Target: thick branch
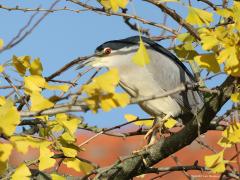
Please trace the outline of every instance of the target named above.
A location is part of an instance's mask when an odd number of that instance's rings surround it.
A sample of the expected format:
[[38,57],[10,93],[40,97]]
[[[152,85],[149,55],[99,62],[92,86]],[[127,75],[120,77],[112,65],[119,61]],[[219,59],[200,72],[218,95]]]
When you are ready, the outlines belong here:
[[205,171],[209,171],[211,170],[207,168],[202,166],[194,165],[190,165],[192,166],[178,166],[168,167],[152,168],[146,169],[145,173],[157,173],[171,171],[185,171],[194,170]]
[[147,149],[143,150],[137,154],[134,154],[122,160],[117,162],[113,165],[98,172],[99,172],[95,179],[105,179],[103,178],[112,179],[129,179],[140,174],[144,173],[145,170],[165,158],[174,153],[193,142],[198,136],[198,132],[204,133],[208,130],[211,120],[215,117],[217,113],[221,108],[229,99],[234,87],[233,83],[235,79],[232,77],[228,77],[225,82],[221,85],[220,90],[220,95],[215,94],[206,102],[204,106],[192,120],[187,124],[185,128],[173,135],[163,140],[158,142]]

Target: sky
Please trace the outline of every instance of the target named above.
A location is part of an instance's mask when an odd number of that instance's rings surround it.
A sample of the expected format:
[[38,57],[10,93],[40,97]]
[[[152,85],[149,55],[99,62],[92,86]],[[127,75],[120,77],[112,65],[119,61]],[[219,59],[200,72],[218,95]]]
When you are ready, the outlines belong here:
[[[85,12],[77,13],[65,11],[59,11],[48,15],[34,31],[23,41],[15,47],[0,54],[0,59],[1,63],[5,62],[10,59],[14,55],[19,56],[28,55],[34,58],[38,57],[40,58],[44,68],[43,75],[47,76],[57,70],[65,64],[74,59],[80,56],[84,56],[92,54],[97,46],[106,41],[124,38],[139,34],[136,32],[131,30],[123,21],[121,17],[108,16],[104,16],[91,12]],[[90,112],[86,113],[78,113],[91,125],[97,125],[100,127],[110,127],[125,122],[124,118],[124,114],[134,114],[143,117],[149,117],[136,105],[131,105],[124,109],[118,108],[106,113],[100,111],[99,113],[95,114]],[[33,13],[32,12],[8,11],[0,9],[0,19],[1,25],[0,32],[0,36],[4,41],[6,43],[10,41],[27,22],[29,18]],[[161,23],[163,18],[158,8],[141,1],[137,1],[134,5],[137,15],[153,21]],[[33,1],[1,0],[0,4],[10,7],[14,7],[17,5],[20,7],[27,7],[31,8],[36,7],[47,8],[54,2],[50,0],[38,1]],[[77,75],[77,73],[74,68],[55,79],[70,80]],[[55,7],[62,7],[66,6],[72,9],[79,9],[79,7],[68,2],[62,1]],[[179,6],[172,2],[170,5],[178,8],[185,17],[187,13],[186,8]],[[144,26],[145,28],[149,28],[152,34],[157,35],[161,32],[159,29],[148,26]],[[208,86],[215,86],[224,80],[224,77],[213,80]],[[221,112],[220,114],[224,113],[227,108],[229,108],[231,103],[228,103]],[[175,21],[169,21],[171,25],[176,26]],[[89,2],[97,5],[93,0],[89,1]],[[131,13],[131,6],[128,6]],[[40,18],[41,13],[36,17]],[[160,42],[161,45],[165,45]],[[83,81],[89,76],[86,77]]]

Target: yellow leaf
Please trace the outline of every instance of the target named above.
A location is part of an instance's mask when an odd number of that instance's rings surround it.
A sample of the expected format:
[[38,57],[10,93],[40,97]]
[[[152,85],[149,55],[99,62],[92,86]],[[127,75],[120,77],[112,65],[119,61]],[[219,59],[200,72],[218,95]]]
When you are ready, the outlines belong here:
[[56,120],[61,123],[62,122],[67,121],[68,117],[68,115],[64,113],[60,113],[56,115]]
[[30,69],[29,70],[32,76],[33,75],[37,75],[41,76],[42,74],[43,68],[41,62],[39,58],[36,58],[35,60],[31,62]]
[[[181,44],[175,47],[173,48],[175,49],[173,49],[176,54],[178,57],[179,58],[185,60],[193,60],[194,57],[198,55],[198,54],[194,49],[192,45],[193,44],[191,44],[187,42],[188,43]],[[191,47],[189,46],[190,44],[191,46]]]
[[98,91],[103,91],[105,94],[105,92],[110,93],[114,92],[115,88],[115,86],[119,83],[119,79],[120,80],[118,71],[116,68],[112,68],[107,72],[93,79],[91,83],[83,86],[83,92],[85,92],[90,96],[92,96],[98,93],[100,92]]
[[142,120],[134,122],[135,125],[140,126],[152,127],[153,123],[153,120],[143,120],[141,121]]
[[73,149],[73,148],[61,146],[60,148],[65,156],[68,157],[75,157],[77,154],[77,150]]
[[26,72],[26,71],[30,66],[30,61],[31,57],[29,56],[20,56],[22,57],[13,56],[12,61],[13,59],[13,64],[16,69],[21,76],[24,76]]
[[127,6],[128,2],[128,0],[98,0],[99,3],[107,10],[113,9],[112,10],[113,12],[117,12],[119,9],[119,7],[124,8]]
[[24,85],[25,93],[27,94],[31,94],[33,92],[40,92],[42,89],[43,88],[45,87],[46,82],[44,78],[40,76],[36,75],[31,75],[33,76],[24,77]]
[[101,76],[94,78],[90,84],[84,85],[82,90],[87,93],[90,97],[85,99],[85,101],[93,112],[97,112],[98,108],[99,108],[99,104],[104,111],[108,111],[116,107],[123,107],[127,105],[130,101],[129,96],[125,93],[115,93],[115,88],[118,84],[120,79],[119,77],[118,70],[114,68],[115,69],[109,69],[111,70],[106,73],[101,75]]
[[35,112],[50,108],[54,106],[54,103],[53,103],[47,99],[43,97],[40,93],[36,92],[35,92],[30,95],[31,105],[31,111],[34,111]]
[[69,88],[69,85],[65,84],[61,85],[50,85],[47,83],[46,82],[45,87],[46,89],[51,90],[59,90],[65,92],[67,92]]
[[73,143],[77,140],[68,132],[66,132],[62,134],[61,137],[64,141],[71,143]]
[[236,50],[234,46],[232,46],[224,49],[220,52],[218,57],[217,58],[217,59],[219,63],[220,64],[221,64],[226,61],[231,60],[229,61],[237,62],[236,59],[237,59],[236,54]]
[[223,17],[227,18],[231,16],[233,16],[233,12],[229,9],[219,9],[219,7],[216,11],[217,14]]
[[128,3],[128,0],[117,0],[117,2],[118,6],[124,9],[124,7],[125,9]]
[[206,68],[209,70],[207,71],[211,71],[215,73],[221,72],[220,71],[220,67],[215,57],[215,54],[200,54],[202,55],[195,56],[194,59],[199,65],[202,68]]
[[101,109],[102,107],[103,111],[107,111],[106,112],[114,108],[119,107],[123,107],[127,105],[130,101],[129,97],[126,93],[122,93],[116,94],[118,93],[112,93],[114,94],[105,95],[107,96],[102,96],[100,100],[101,104]]
[[240,143],[240,123],[236,122],[235,122],[230,125],[223,131],[222,136],[227,139],[230,143],[234,144],[236,143]]
[[123,107],[124,107],[130,103],[130,98],[128,94],[124,93],[114,93],[114,94],[113,98],[116,103],[117,101],[118,106]]
[[0,104],[1,106],[5,104],[6,102],[6,100],[4,96],[0,96]]
[[10,156],[13,148],[11,144],[4,144],[0,142],[0,175],[4,173],[7,168],[9,156]]
[[[144,126],[151,127],[153,124],[153,120],[141,120],[143,121],[140,120],[132,123],[136,124],[134,125],[140,126]],[[124,117],[126,120],[130,122],[135,120],[139,118],[138,117],[134,115],[130,114],[125,114]]]
[[62,139],[60,139],[59,142],[61,144],[60,148],[65,156],[68,157],[76,157],[79,150],[79,147],[73,144],[69,143]]
[[132,57],[132,61],[136,64],[142,67],[143,67],[148,64],[150,63],[150,58],[148,54],[147,50],[140,36],[139,47],[139,48],[135,55]]
[[77,129],[79,123],[81,123],[81,120],[77,118],[69,118],[66,114],[62,113],[61,114],[57,114],[56,117],[56,121],[61,125],[73,136],[75,132]]
[[49,118],[49,116],[47,115],[42,115],[40,116],[35,116],[35,118],[40,119],[45,122],[47,122]]
[[0,66],[0,72],[1,74],[4,70],[4,68],[1,64]]
[[15,131],[16,127],[20,122],[20,115],[16,108],[11,101],[7,100],[0,108],[0,133],[2,133],[6,135],[7,136],[11,136]]
[[66,178],[57,174],[51,174],[51,176],[52,180],[65,180]]
[[233,145],[232,144],[227,138],[223,137],[217,142],[219,143],[216,143],[222,147],[227,148],[229,148]]
[[213,20],[213,14],[201,9],[196,8],[192,7],[188,7],[189,12],[188,13],[188,17],[187,15],[186,21],[191,24],[194,25],[202,26],[204,24],[209,25]]
[[191,42],[192,43],[193,42],[195,38],[189,33],[181,33],[183,34],[178,34],[177,37],[178,40],[182,42]]
[[40,149],[39,164],[39,169],[40,171],[53,167],[56,161],[56,160],[50,157],[54,155],[53,151],[52,153],[48,147],[53,143],[48,141],[36,138],[34,138],[30,136],[13,136],[9,139],[17,150],[18,151],[25,154],[28,152],[29,146],[30,146],[33,148],[38,148]]
[[138,119],[138,117],[134,115],[130,114],[125,114],[124,117],[126,120],[130,122],[130,121],[134,121],[134,120]]
[[53,151],[52,153],[48,147],[53,143],[51,142],[49,142],[45,141],[40,144],[40,153],[39,162],[40,160],[39,165],[39,170],[41,171],[51,168],[55,165],[56,161],[55,159],[51,158],[54,154]]
[[93,83],[97,83],[96,84],[101,91],[102,89],[102,91],[111,93],[114,92],[115,88],[115,86],[117,86],[120,80],[119,74],[117,69],[115,68],[113,68],[111,69],[107,72],[93,79]]
[[240,75],[240,62],[238,58],[239,54],[235,46],[231,46],[224,49],[220,52],[218,57],[217,58],[217,59],[219,63],[220,64],[224,62],[225,62],[225,66],[224,71],[228,74],[230,75],[239,77]]
[[240,102],[240,92],[235,92],[237,93],[233,93],[231,96],[231,100],[235,103],[236,103]]
[[65,129],[61,126],[63,125],[60,125],[56,120],[54,121],[48,121],[47,124],[48,127],[52,129],[50,130],[53,132],[58,132],[63,130]]
[[89,108],[89,110],[90,108],[92,112],[95,113],[98,111],[99,105],[98,107],[99,98],[96,96],[95,96],[85,99],[85,101],[87,104]]
[[76,158],[68,158],[64,159],[63,163],[69,168],[73,168],[75,170],[79,172],[82,171],[86,174],[90,173],[94,168],[93,167],[93,166],[88,163],[81,161]]
[[107,10],[111,9],[111,5],[110,0],[96,0],[105,8],[103,9]]
[[213,171],[211,172],[217,173],[221,173],[225,171],[225,163],[227,163],[227,161],[223,159],[223,155],[224,151],[222,149],[222,151],[218,153],[213,155],[205,156],[205,159],[204,157],[206,167],[210,168]]
[[34,138],[30,136],[12,136],[10,139],[10,140],[12,143],[14,147],[15,148],[16,148],[18,152],[20,152],[24,154],[26,154],[28,151],[29,146],[31,146],[33,148],[39,148],[40,144],[41,144],[42,140],[35,138]]
[[29,169],[26,165],[25,163],[22,163],[15,171],[12,175],[11,178],[13,180],[20,180],[18,179],[25,180],[30,180],[31,173]]
[[174,127],[176,125],[177,121],[175,119],[171,118],[167,119],[167,120],[164,124],[165,127],[169,129]]
[[1,143],[0,144],[0,161],[3,162],[7,161],[8,160],[10,155],[11,155],[11,152],[13,148],[11,144],[3,143],[5,144]]
[[[198,30],[198,32],[200,36],[202,45],[202,49],[205,50],[210,50],[216,46],[220,45],[219,44],[219,38],[217,36],[217,32],[216,34],[213,30],[205,28],[202,28]],[[221,30],[219,29],[218,29],[219,31]]]
[[119,8],[119,6],[116,0],[110,0],[110,2],[111,8],[113,12],[117,12]]
[[2,49],[4,45],[4,42],[1,38],[0,40],[0,49]]

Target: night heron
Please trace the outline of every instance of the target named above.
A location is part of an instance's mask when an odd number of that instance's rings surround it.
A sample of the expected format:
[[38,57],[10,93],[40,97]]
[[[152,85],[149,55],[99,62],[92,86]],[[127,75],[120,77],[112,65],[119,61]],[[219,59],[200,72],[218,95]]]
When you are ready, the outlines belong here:
[[[133,55],[138,51],[140,38],[139,36],[135,36],[124,39],[108,41],[97,47],[95,51],[96,55],[88,60],[93,67],[98,67],[117,68],[120,76],[120,85],[130,96],[135,98],[140,97],[145,97],[162,94],[168,91],[178,87],[183,84],[196,82],[193,76],[182,62],[168,50],[147,38],[141,37],[147,50],[151,62],[143,67],[135,64],[132,60]],[[189,91],[184,91],[165,97],[146,101],[139,103],[140,107],[146,112],[152,116],[157,117],[161,117],[162,120],[166,120],[170,117],[183,120],[183,123],[188,121],[203,105],[203,101],[202,94],[197,91],[187,90]]]

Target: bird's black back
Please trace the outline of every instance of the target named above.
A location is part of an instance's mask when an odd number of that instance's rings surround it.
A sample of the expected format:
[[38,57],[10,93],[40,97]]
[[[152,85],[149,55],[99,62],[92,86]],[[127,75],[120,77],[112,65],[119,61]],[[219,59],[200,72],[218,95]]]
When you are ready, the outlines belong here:
[[[133,36],[125,39],[115,40],[109,41],[104,43],[96,48],[96,51],[102,51],[104,48],[109,47],[113,50],[118,50],[123,48],[126,47],[134,46],[139,44],[140,38],[139,36]],[[173,54],[168,50],[162,46],[153,41],[148,38],[144,37],[142,37],[142,41],[146,43],[152,48],[162,54],[168,57],[175,63],[179,65],[187,74],[193,81],[194,79],[194,77],[193,76],[183,63]]]

